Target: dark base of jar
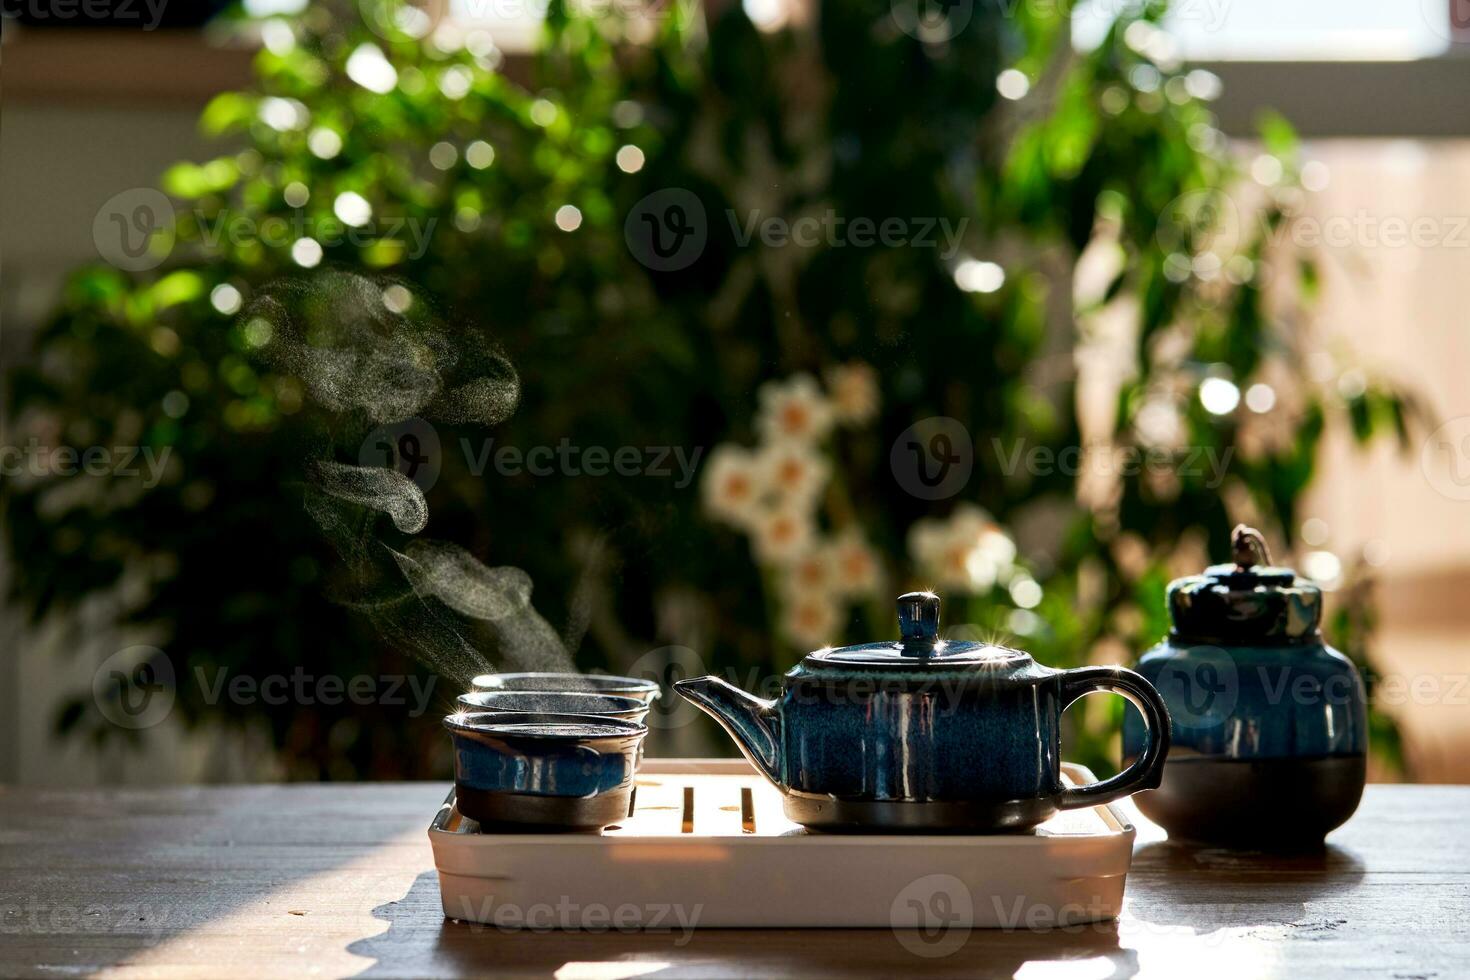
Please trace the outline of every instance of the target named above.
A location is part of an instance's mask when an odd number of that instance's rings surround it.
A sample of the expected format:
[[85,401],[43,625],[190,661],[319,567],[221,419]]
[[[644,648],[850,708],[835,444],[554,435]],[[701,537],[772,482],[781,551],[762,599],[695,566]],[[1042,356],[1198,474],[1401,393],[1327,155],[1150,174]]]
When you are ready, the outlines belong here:
[[479,790],[456,786],[456,803],[461,814],[479,822],[482,830],[518,830],[574,831],[597,830],[626,819],[629,813],[632,794],[632,786],[603,793],[588,798],[537,795]]
[[784,798],[784,810],[787,818],[812,830],[852,833],[967,833],[974,834],[1024,831],[1049,819],[1056,811],[1055,800],[1048,798],[1027,799],[998,802],[970,801],[873,801],[789,794]]
[[1167,830],[1171,838],[1236,847],[1269,850],[1292,850],[1320,845],[1327,833],[1344,823],[1358,807],[1366,776],[1365,755],[1299,759],[1232,760],[1228,759],[1187,758],[1166,761],[1160,788],[1133,796],[1140,812]]

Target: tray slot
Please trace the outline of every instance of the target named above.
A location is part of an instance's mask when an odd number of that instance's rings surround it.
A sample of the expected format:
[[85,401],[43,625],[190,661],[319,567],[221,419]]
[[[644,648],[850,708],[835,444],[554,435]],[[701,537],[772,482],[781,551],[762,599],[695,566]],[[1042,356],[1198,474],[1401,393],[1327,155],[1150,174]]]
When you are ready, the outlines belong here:
[[630,818],[619,825],[619,829],[605,831],[603,836],[632,837],[654,837],[678,835],[681,831],[682,817],[682,787],[678,780],[666,777],[646,778],[640,776],[635,790],[636,794],[634,810]]

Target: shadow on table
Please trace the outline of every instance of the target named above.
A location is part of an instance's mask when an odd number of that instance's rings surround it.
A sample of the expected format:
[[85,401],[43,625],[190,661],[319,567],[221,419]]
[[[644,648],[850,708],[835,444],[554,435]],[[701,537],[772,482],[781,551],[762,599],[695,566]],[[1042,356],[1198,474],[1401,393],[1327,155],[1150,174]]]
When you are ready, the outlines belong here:
[[1234,850],[1168,841],[1145,844],[1136,850],[1129,881],[1129,916],[1146,925],[1191,927],[1201,934],[1223,929],[1290,928],[1294,930],[1333,929],[1340,921],[1309,915],[1307,903],[1327,897],[1339,897],[1357,888],[1364,877],[1364,865],[1352,851],[1330,844],[1313,851],[1289,854]]
[[456,974],[620,977],[834,975],[974,977],[1011,977],[1025,964],[1090,961],[1089,978],[1122,980],[1138,972],[1136,953],[1119,947],[1117,924],[1112,921],[1050,930],[983,930],[924,936],[918,930],[702,929],[655,931],[560,931],[513,929],[447,920],[443,914],[435,871],[419,875],[404,898],[374,908],[374,916],[389,923],[387,931],[351,944],[347,952],[377,961],[356,976],[365,978]]

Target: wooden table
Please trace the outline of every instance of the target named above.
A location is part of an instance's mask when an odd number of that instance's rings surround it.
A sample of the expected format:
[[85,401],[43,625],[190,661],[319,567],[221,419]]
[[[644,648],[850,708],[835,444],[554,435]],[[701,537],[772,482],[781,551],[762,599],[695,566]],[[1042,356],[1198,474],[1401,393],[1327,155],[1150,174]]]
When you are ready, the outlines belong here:
[[310,785],[72,792],[0,788],[0,976],[255,977],[299,976],[553,975],[562,980],[608,980],[644,976],[911,975],[1100,978],[1142,975],[1246,978],[1362,975],[1405,979],[1470,975],[1470,787],[1370,787],[1358,815],[1316,856],[1282,859],[1140,841],[1130,879],[1126,913],[1118,922],[1053,931],[974,931],[959,952],[936,958],[916,957],[891,930],[810,931],[696,930],[692,933],[512,933],[443,919],[425,827],[445,794],[445,784]]

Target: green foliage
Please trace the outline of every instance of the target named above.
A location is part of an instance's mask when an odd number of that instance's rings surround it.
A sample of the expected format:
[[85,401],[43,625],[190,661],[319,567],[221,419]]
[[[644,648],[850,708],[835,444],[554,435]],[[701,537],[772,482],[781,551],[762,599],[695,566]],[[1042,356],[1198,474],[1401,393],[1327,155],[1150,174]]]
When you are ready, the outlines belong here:
[[[278,278],[308,275],[291,258],[298,237],[314,235],[329,266],[394,276],[464,329],[493,336],[523,377],[522,408],[493,434],[498,445],[703,446],[750,437],[756,387],[769,379],[860,360],[880,369],[881,417],[837,448],[855,514],[899,584],[906,579],[904,528],[968,499],[1014,529],[1045,597],[1029,620],[984,602],[960,603],[959,618],[1018,640],[1055,666],[1139,653],[1161,634],[1162,588],[1174,563],[1224,555],[1233,521],[1250,518],[1290,542],[1325,429],[1345,421],[1360,441],[1386,431],[1404,440],[1413,406],[1375,382],[1346,403],[1304,371],[1312,344],[1299,309],[1315,283],[1311,258],[1286,255],[1272,235],[1289,217],[1298,157],[1285,120],[1266,120],[1261,139],[1283,174],[1222,245],[1219,210],[1239,172],[1204,98],[1210,82],[1157,53],[1156,6],[1117,24],[1096,52],[1073,53],[1065,14],[1050,5],[977,3],[971,23],[947,44],[923,44],[896,29],[887,0],[824,0],[812,25],[762,34],[735,4],[709,24],[680,4],[634,42],[632,25],[551,8],[544,46],[528,64],[507,66],[483,37],[451,45],[385,28],[395,4],[365,4],[376,33],[352,3],[316,3],[290,25],[295,41],[261,50],[254,88],[213,99],[200,125],[232,150],[169,170],[162,187],[178,201],[174,248],[163,271],[133,277],[98,267],[78,272],[41,340],[36,365],[12,376],[12,407],[27,428],[76,445],[137,443],[173,453],[163,484],[149,491],[106,478],[64,498],[58,477],[5,488],[15,593],[40,619],[130,579],[139,585],[120,618],[155,633],[179,669],[370,674],[405,666],[348,611],[328,600],[334,565],[303,514],[298,476],[304,444],[347,425],[312,403],[298,377],[255,356],[260,336],[211,300],[227,284],[248,300]],[[582,667],[620,668],[646,649],[696,636],[711,667],[771,668],[775,649],[765,592],[742,539],[704,518],[695,488],[649,477],[539,479],[471,473],[457,446],[486,434],[441,426],[445,471],[430,495],[434,534],[532,574],[537,609],[566,627]],[[423,773],[440,735],[432,719],[384,724],[384,708],[211,705],[186,681],[179,703],[189,721],[266,722],[298,776]],[[951,259],[928,247],[742,247],[731,230],[756,209],[767,218],[816,214],[964,222],[963,254],[1002,264],[1006,281],[990,294],[959,289]],[[905,493],[888,471],[888,447],[914,421],[939,414],[960,420],[973,436],[976,469],[960,498],[932,503]],[[709,215],[709,241],[697,261],[679,272],[650,272],[629,253],[622,224],[638,200],[667,187],[691,190]],[[1094,493],[1073,472],[1004,467],[1002,449],[1092,447],[1100,443],[1179,464],[1136,469]],[[1079,413],[1078,353],[1108,343],[1125,355],[1112,417],[1090,422]],[[1274,384],[1279,406],[1269,414],[1207,412],[1196,393],[1208,377]],[[1087,704],[1068,754],[1109,769],[1108,710]],[[396,84],[379,94],[350,79],[347,62],[370,44],[396,68]],[[333,206],[348,191],[372,204],[372,224],[349,235]],[[1032,94],[1014,104],[997,98],[996,74],[1013,65],[1027,76]],[[659,611],[690,596],[701,626],[683,633]],[[1185,464],[1190,453],[1228,461],[1224,484]],[[625,174],[614,157],[625,144],[643,151],[643,168]],[[64,716],[71,726],[104,726],[79,700]],[[567,204],[581,212],[580,227],[563,232],[554,217]],[[1083,284],[1081,257],[1106,270],[1101,283]],[[846,638],[889,627],[854,618]]]

